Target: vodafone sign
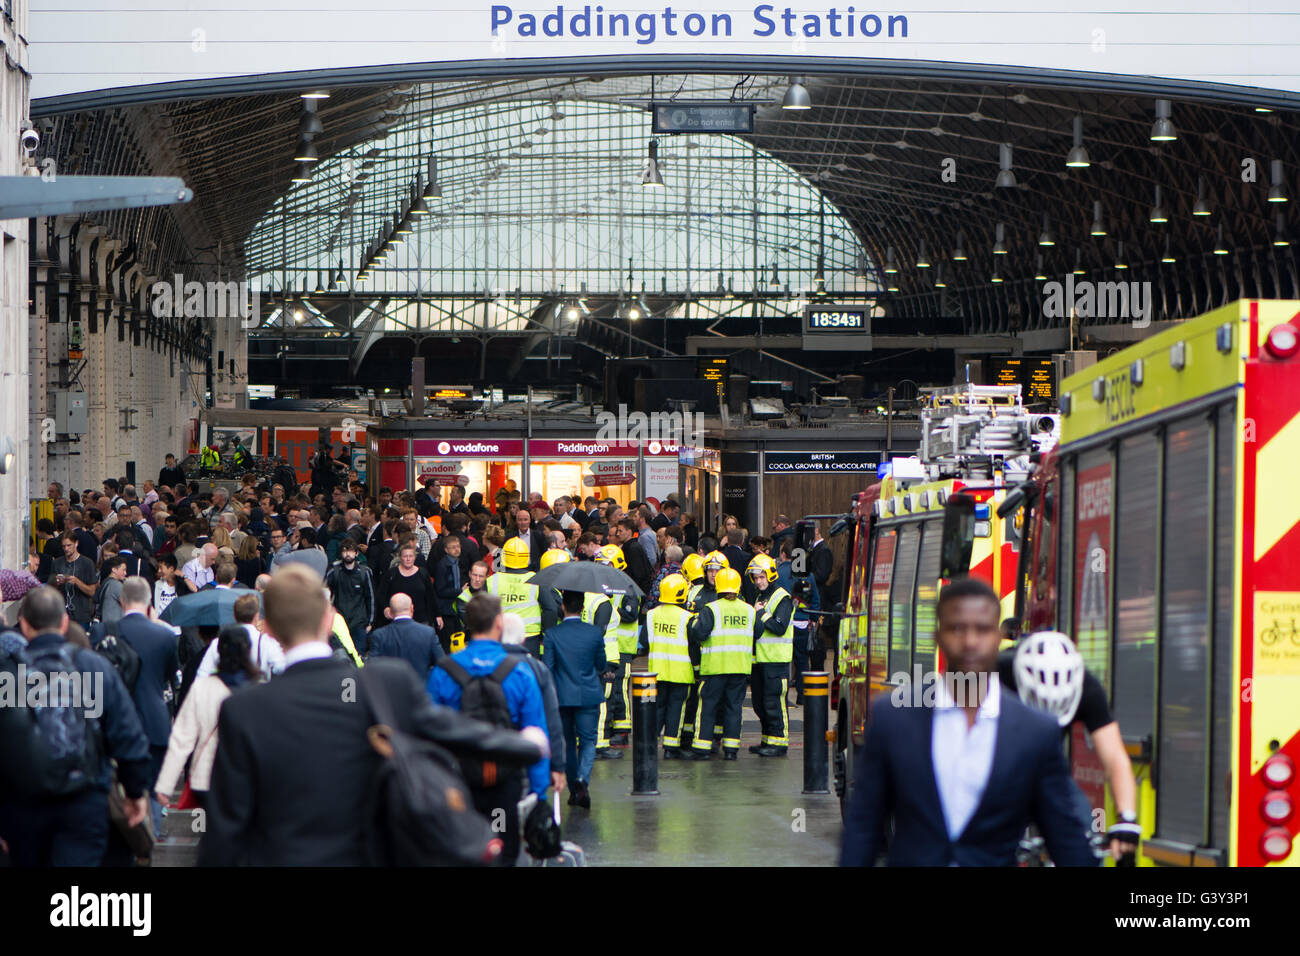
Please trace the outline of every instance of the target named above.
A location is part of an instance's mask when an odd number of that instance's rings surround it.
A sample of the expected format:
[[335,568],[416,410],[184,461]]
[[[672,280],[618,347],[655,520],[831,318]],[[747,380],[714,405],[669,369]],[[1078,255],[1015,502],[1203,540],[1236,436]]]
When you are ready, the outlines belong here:
[[413,452],[416,457],[497,458],[522,458],[524,453],[524,441],[520,439],[415,439],[413,443]]

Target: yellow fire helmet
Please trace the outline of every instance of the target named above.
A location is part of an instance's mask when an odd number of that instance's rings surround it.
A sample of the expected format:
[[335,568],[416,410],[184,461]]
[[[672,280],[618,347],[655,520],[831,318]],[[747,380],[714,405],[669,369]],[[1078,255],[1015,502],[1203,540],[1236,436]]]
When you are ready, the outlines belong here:
[[746,569],[746,573],[753,577],[761,571],[767,575],[769,583],[775,580],[777,575],[776,562],[768,555],[762,554],[758,554],[751,561]]
[[685,603],[689,587],[687,580],[683,575],[675,573],[667,576],[660,583],[658,600],[665,604],[681,605]]
[[506,569],[519,570],[526,569],[530,561],[530,551],[526,543],[520,537],[513,537],[506,541],[502,549],[504,566]]
[[608,544],[602,547],[595,558],[597,562],[609,565],[620,571],[625,571],[627,567],[626,560],[621,549],[618,545]]
[[540,560],[540,568],[544,570],[552,565],[559,563],[565,563],[571,561],[571,556],[569,552],[562,548],[553,548],[547,550],[542,556]]
[[686,578],[690,584],[694,584],[703,578],[703,573],[704,557],[697,552],[693,552],[682,561],[681,568],[682,573]]
[[710,569],[718,570],[729,567],[729,562],[725,555],[717,549],[710,552],[704,557],[703,568],[706,571]]
[[726,594],[734,596],[739,593],[741,586],[741,575],[730,567],[726,567],[719,571],[715,580],[715,590],[720,595]]

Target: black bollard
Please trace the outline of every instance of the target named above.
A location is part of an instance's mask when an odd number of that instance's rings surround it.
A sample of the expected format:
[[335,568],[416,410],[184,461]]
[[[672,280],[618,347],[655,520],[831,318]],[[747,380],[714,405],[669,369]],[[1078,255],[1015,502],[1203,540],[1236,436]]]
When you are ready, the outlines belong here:
[[810,672],[803,674],[805,703],[803,714],[804,746],[804,780],[803,793],[829,793],[827,740],[829,711],[829,673],[824,671]]
[[631,674],[633,758],[633,794],[655,795],[659,793],[657,782],[658,742],[657,705],[657,674],[641,672]]

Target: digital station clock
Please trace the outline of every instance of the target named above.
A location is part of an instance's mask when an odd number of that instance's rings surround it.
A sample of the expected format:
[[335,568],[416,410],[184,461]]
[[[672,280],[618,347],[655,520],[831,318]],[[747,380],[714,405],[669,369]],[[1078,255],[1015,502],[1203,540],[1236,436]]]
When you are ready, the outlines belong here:
[[807,308],[805,314],[804,333],[831,332],[865,332],[867,327],[867,317],[864,309],[819,306]]

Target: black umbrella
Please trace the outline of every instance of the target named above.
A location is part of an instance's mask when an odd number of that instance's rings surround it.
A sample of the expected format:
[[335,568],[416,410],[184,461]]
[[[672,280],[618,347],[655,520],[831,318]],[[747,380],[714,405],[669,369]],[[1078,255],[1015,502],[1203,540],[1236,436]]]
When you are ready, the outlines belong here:
[[639,599],[644,593],[629,576],[611,566],[592,561],[570,561],[555,564],[534,574],[529,582],[543,589],[551,588],[563,591],[575,591],[607,595],[626,594]]

